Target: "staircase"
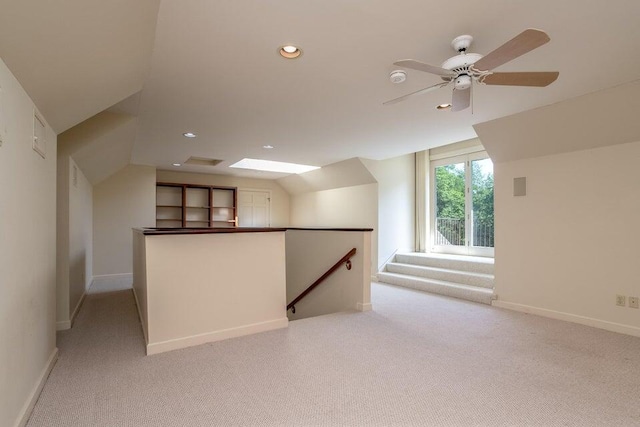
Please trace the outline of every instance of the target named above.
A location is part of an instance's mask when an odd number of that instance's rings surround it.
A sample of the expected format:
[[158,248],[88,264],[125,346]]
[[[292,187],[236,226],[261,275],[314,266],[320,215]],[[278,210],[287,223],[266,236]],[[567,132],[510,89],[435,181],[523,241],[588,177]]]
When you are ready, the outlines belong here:
[[407,253],[403,254],[396,254],[392,262],[387,263],[383,271],[378,273],[378,281],[384,283],[411,288],[419,290],[490,305],[494,297],[493,288],[494,284],[494,259],[488,258],[453,255],[414,253]]

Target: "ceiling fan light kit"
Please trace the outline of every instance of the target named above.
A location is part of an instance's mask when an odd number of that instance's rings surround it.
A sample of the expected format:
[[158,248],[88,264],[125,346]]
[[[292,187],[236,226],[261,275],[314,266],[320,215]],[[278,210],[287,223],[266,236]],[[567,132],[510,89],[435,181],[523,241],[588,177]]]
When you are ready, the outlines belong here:
[[544,87],[555,81],[559,77],[559,72],[494,72],[493,69],[502,65],[549,42],[550,38],[544,31],[533,29],[527,29],[501,46],[484,56],[476,53],[466,53],[474,38],[469,35],[462,35],[453,39],[451,46],[459,54],[444,61],[440,67],[434,66],[410,59],[395,62],[394,65],[400,66],[437,75],[441,77],[444,82],[431,86],[383,103],[387,105],[402,101],[414,95],[422,94],[448,85],[453,82],[452,111],[462,111],[470,106],[472,83],[488,85],[519,86],[532,87]]

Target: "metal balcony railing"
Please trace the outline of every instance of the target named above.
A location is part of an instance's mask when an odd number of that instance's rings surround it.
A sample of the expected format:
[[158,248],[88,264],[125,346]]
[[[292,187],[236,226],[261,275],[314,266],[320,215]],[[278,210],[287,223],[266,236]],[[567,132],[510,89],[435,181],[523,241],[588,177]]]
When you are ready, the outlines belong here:
[[[442,246],[452,245],[459,246],[464,246],[466,237],[465,228],[465,220],[452,218],[436,218],[436,222],[435,245]],[[494,228],[493,224],[486,224],[474,219],[471,246],[490,247],[494,247]]]

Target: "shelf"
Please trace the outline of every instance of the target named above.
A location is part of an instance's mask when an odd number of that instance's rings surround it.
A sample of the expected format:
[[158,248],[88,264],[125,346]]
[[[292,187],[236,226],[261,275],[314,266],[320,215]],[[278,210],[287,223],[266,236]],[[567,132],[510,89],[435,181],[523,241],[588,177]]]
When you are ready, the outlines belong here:
[[156,187],[156,221],[158,227],[175,228],[209,228],[213,227],[224,228],[236,227],[235,219],[237,212],[237,188],[231,187],[220,187],[204,185],[196,185],[177,183],[170,183],[157,182]]

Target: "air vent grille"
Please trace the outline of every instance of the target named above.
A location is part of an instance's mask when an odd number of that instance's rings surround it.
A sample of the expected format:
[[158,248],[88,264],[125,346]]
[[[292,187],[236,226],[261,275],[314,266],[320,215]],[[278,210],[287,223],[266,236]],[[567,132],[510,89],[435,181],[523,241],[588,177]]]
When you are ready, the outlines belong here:
[[215,166],[223,162],[223,160],[206,158],[202,157],[194,157],[192,156],[187,160],[183,163],[191,165],[210,166]]

